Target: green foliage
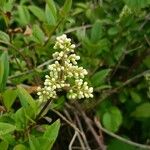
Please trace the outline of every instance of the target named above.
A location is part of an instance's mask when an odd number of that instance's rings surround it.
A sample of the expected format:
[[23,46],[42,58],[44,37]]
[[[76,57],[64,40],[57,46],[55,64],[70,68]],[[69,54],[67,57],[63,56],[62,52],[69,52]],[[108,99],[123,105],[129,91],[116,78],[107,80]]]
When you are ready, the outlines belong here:
[[[150,73],[150,58],[149,53],[150,39],[149,18],[150,4],[150,0],[119,0],[115,1],[111,0],[100,1],[78,0],[64,0],[28,1],[22,0],[18,1],[14,0],[0,0],[0,109],[1,113],[0,118],[0,149],[7,150],[34,150],[39,149],[44,150],[48,150],[52,148],[58,135],[60,136],[58,147],[62,146],[61,140],[69,138],[73,136],[72,130],[67,129],[59,134],[60,124],[59,120],[55,121],[58,117],[53,114],[49,108],[42,115],[37,117],[44,105],[38,103],[36,92],[37,86],[41,86],[45,75],[47,74],[47,66],[54,60],[51,60],[53,51],[54,40],[56,36],[65,33],[70,37],[77,47],[76,51],[81,57],[80,65],[87,69],[89,73],[89,79],[91,84],[94,88],[94,98],[88,101],[81,100],[77,102],[82,104],[83,110],[88,109],[89,116],[93,119],[96,113],[104,128],[128,139],[141,143],[146,143],[150,138],[149,125],[150,109],[149,98],[148,94],[150,90],[149,82],[144,78],[145,74]],[[108,150],[115,150],[119,149],[130,150],[137,149],[113,138],[104,135],[105,144],[108,145]],[[60,97],[51,103],[51,108],[61,111],[66,107],[65,103],[68,102],[65,93],[60,93]],[[88,141],[90,145],[94,146],[93,141]],[[70,112],[70,116],[73,118],[74,112]],[[83,129],[86,130],[85,124],[83,122]],[[66,129],[65,124],[61,129]],[[51,120],[55,123],[52,123],[46,120]],[[68,149],[67,145],[64,149]],[[78,145],[78,142],[73,143]]]
[[39,44],[43,44],[45,39],[45,36],[43,32],[39,26],[38,25],[34,25],[32,29],[33,30],[32,33],[33,31],[32,36],[32,40]]
[[33,14],[34,15],[36,16],[39,21],[45,22],[46,20],[44,11],[40,8],[34,5],[31,5],[28,7],[29,9]]
[[4,41],[5,42],[9,42],[10,40],[9,35],[2,31],[0,31],[0,40]]
[[23,26],[27,25],[30,21],[30,16],[29,11],[27,7],[23,5],[19,5],[18,8],[18,15],[19,19],[18,17],[18,23]]
[[111,131],[116,132],[119,128],[119,127],[122,123],[122,116],[120,110],[116,107],[110,107],[108,111],[103,114],[103,119],[102,117],[103,124],[105,127],[106,128]]
[[8,54],[9,53],[5,52],[1,55],[0,60],[0,91],[4,91],[6,85],[7,79],[9,72],[9,65],[8,58]]
[[143,1],[139,0],[124,0],[126,4],[130,7],[135,9],[139,9],[147,6],[150,5],[150,1],[148,0],[141,0]]
[[0,136],[1,136],[14,131],[16,128],[17,127],[11,124],[5,123],[0,122]]
[[7,150],[8,148],[8,142],[4,141],[3,141],[1,142],[0,143],[0,147],[4,149],[2,150]]
[[52,147],[58,135],[58,133],[60,126],[60,121],[58,120],[51,125],[46,127],[46,131],[45,132],[41,137],[36,137],[32,136],[31,135],[29,140],[30,148],[31,150],[35,150],[39,148],[40,146],[41,150],[50,150]]
[[106,70],[102,70],[98,72],[97,72],[92,76],[91,81],[94,87],[97,87],[103,84],[104,82],[105,84],[105,80],[107,76],[110,71],[110,69],[104,69]]
[[31,107],[36,113],[37,109],[36,111],[37,107],[35,100],[33,100],[33,98],[29,95],[27,91],[20,86],[18,86],[18,92],[17,90],[19,98],[22,106],[25,107],[31,106]]
[[49,143],[48,149],[51,149],[58,135],[59,130],[60,126],[60,120],[58,120],[51,125],[46,127],[46,130],[43,136],[43,137],[48,139]]
[[5,90],[3,94],[2,94],[4,106],[8,109],[6,110],[10,110],[11,108],[11,107],[15,101],[15,100],[17,96],[17,91],[16,90],[8,89],[9,90]]
[[110,144],[108,146],[108,150],[116,150],[121,148],[123,150],[136,150],[136,148],[127,144],[122,142],[118,140],[114,140],[110,141]]
[[26,148],[23,144],[19,144],[17,145],[12,149],[15,150],[26,150]]
[[142,117],[140,118],[146,118],[150,117],[150,103],[144,103],[136,107],[135,111],[133,111],[131,115],[137,117],[138,118]]

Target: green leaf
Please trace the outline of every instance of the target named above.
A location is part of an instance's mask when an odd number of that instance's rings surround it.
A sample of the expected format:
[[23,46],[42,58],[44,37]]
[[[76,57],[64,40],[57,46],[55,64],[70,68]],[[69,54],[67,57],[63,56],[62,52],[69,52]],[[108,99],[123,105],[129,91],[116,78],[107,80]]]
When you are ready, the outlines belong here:
[[113,54],[117,62],[119,61],[124,54],[126,47],[126,43],[123,39],[122,41],[120,41],[117,43],[115,45],[113,49]]
[[130,94],[131,96],[133,101],[137,103],[140,103],[142,99],[141,99],[140,95],[136,92],[132,90],[131,89]]
[[3,99],[3,102],[5,106],[7,109],[7,110],[11,110],[10,109],[14,102],[17,96],[17,91],[12,89],[10,89],[6,90],[2,95]]
[[147,56],[146,57],[143,61],[144,65],[148,68],[150,68],[150,56],[149,55]]
[[40,8],[34,5],[30,5],[29,7],[28,5],[29,10],[33,13],[33,15],[37,17],[40,21],[45,22],[46,20],[44,11]]
[[60,12],[60,14],[63,18],[64,17],[68,14],[71,9],[72,4],[72,0],[66,0]]
[[22,5],[18,5],[18,9],[19,21],[18,19],[19,24],[21,24],[23,26],[27,25],[28,23],[29,25],[30,19],[30,14],[27,7]]
[[37,106],[36,102],[26,90],[20,86],[16,87],[18,88],[17,92],[22,106],[26,108],[29,106],[31,106],[31,107],[36,114],[37,110]]
[[109,142],[111,143],[108,143],[108,145],[107,150],[119,150],[121,147],[121,150],[137,150],[137,148],[133,147],[135,146],[129,145],[116,139],[114,139]]
[[46,0],[46,2],[48,5],[48,6],[52,13],[56,20],[57,18],[57,12],[55,4],[53,0]]
[[60,97],[54,101],[53,102],[51,106],[51,108],[60,109],[62,109],[64,105],[65,101],[65,97],[63,96]]
[[0,7],[4,7],[3,6],[6,2],[6,0],[0,0]]
[[0,57],[0,91],[2,88],[1,86],[2,84],[4,73],[4,63]]
[[119,99],[121,103],[122,103],[126,102],[127,98],[127,97],[124,92],[120,92],[119,95]]
[[18,109],[14,115],[15,124],[18,130],[25,129],[27,125],[27,117],[26,119],[25,115],[24,111],[25,113],[25,108],[21,107],[22,108]]
[[149,118],[150,116],[150,103],[146,102],[148,103],[144,103],[136,107],[135,111],[132,112],[131,115],[138,118]]
[[46,4],[45,13],[47,24],[50,25],[55,26],[56,24],[57,18],[56,18],[54,13],[52,9],[51,10],[51,6],[50,8],[48,4]]
[[52,125],[49,126],[48,125],[45,132],[43,136],[44,138],[48,138],[49,142],[49,149],[51,149],[58,135],[59,130],[60,126],[60,120],[55,121]]
[[95,43],[97,42],[102,38],[103,34],[103,29],[101,28],[103,28],[102,24],[99,20],[95,22],[92,28],[91,33],[91,41]]
[[108,34],[111,36],[115,35],[119,32],[117,27],[111,27],[110,29],[109,27]]
[[4,123],[0,122],[0,136],[1,136],[8,133],[13,132],[16,128],[17,127],[13,125],[8,123]]
[[9,65],[8,54],[9,53],[5,52],[1,55],[0,60],[0,91],[3,91],[4,90],[6,85],[7,79],[9,72]]
[[12,149],[15,150],[27,150],[27,149],[23,144],[19,144],[17,145]]
[[137,8],[139,9],[147,6],[150,4],[150,0],[124,0],[125,3],[130,7],[134,9],[138,9]]
[[51,150],[49,147],[50,143],[48,139],[49,138],[39,137],[35,137],[34,135],[30,135],[29,138],[29,140],[30,150],[35,150],[39,149],[40,146],[40,150]]
[[102,116],[102,121],[105,128],[113,132],[119,131],[118,130],[119,128],[122,123],[122,116],[120,110],[116,107],[110,107],[108,111],[104,113],[103,118]]
[[10,38],[9,35],[2,31],[0,31],[0,40],[5,41],[3,42],[8,42],[9,43],[10,42]]
[[26,128],[29,124],[29,122],[35,123],[35,121],[34,120],[36,115],[35,114],[34,109],[33,111],[32,107],[28,106],[29,107],[24,108],[26,107],[20,107],[22,108],[18,109],[14,115],[15,124],[18,130],[21,130]]
[[112,69],[103,69],[105,70],[100,70],[102,71],[97,72],[92,76],[91,81],[93,86],[96,87],[97,87],[103,84],[104,83],[107,76],[111,70]]
[[3,150],[7,150],[9,145],[7,141],[1,141],[0,144],[0,148]]
[[32,34],[32,39],[36,42],[40,44],[44,44],[45,40],[45,36],[43,31],[42,30],[38,25],[34,25],[33,27]]

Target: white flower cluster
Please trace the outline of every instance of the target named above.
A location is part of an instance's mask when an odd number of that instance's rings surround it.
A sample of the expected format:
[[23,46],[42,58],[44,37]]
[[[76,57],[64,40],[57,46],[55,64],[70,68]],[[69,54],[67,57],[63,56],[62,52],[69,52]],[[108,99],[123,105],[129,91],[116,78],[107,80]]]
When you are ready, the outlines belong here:
[[71,39],[69,38],[64,34],[63,35],[56,38],[56,42],[54,46],[54,49],[58,49],[62,51],[58,52],[53,53],[53,57],[55,60],[54,64],[49,65],[48,68],[50,71],[49,75],[46,75],[45,78],[44,87],[42,88],[39,87],[38,90],[39,100],[43,102],[51,98],[56,98],[57,96],[57,91],[59,91],[63,89],[69,92],[67,94],[68,99],[75,99],[88,98],[92,98],[93,96],[93,89],[92,87],[88,87],[88,83],[83,81],[83,80],[86,74],[87,76],[87,72],[83,67],[79,67],[77,64],[77,62],[80,58],[80,56],[77,56],[74,52],[75,45],[73,44],[71,44]]

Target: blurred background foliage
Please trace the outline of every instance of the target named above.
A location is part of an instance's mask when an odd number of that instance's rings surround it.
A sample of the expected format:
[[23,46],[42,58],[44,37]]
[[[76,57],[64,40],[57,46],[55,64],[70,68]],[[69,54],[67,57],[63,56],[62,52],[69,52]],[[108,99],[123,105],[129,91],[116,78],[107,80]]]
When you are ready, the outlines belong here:
[[[73,41],[77,46],[76,51],[81,57],[80,65],[84,66],[89,72],[88,80],[94,88],[94,98],[89,100],[80,101],[81,108],[91,115],[98,116],[104,128],[121,136],[139,143],[150,144],[150,98],[149,100],[150,79],[146,78],[150,72],[150,0],[72,0],[54,0],[0,0],[0,52],[1,56],[0,61],[0,91],[3,92],[3,99],[9,99],[8,92],[13,98],[9,104],[4,104],[7,109],[16,109],[16,107],[11,107],[15,102],[16,97],[15,90],[10,92],[10,87],[14,87],[20,84],[26,87],[31,87],[29,91],[36,99],[33,88],[41,85],[47,72],[47,65],[52,62],[53,45],[56,36],[66,33]],[[106,135],[104,140],[109,150],[118,150],[121,148],[125,150],[134,150],[139,148],[128,145]],[[54,108],[61,111],[64,107],[65,97],[62,97],[55,102]],[[61,135],[60,133],[59,139],[61,142]],[[61,146],[65,146],[65,143]]]

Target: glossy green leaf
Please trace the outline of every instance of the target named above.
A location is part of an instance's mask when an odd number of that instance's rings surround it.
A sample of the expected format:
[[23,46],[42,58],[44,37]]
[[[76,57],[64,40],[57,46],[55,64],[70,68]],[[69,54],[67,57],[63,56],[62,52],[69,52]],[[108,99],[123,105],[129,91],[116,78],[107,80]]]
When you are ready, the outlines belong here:
[[30,150],[35,150],[39,149],[40,146],[40,150],[51,150],[50,146],[49,148],[50,143],[48,139],[49,138],[41,137],[35,137],[34,135],[30,135],[29,140]]
[[15,124],[18,130],[21,130],[26,128],[29,124],[29,123],[33,122],[31,123],[35,123],[34,118],[35,120],[36,114],[33,109],[33,108],[29,106],[27,107],[22,107],[16,111],[16,113],[14,115]]
[[7,79],[9,72],[9,63],[8,54],[9,53],[5,52],[1,55],[0,60],[0,91],[3,91],[4,90],[6,85]]
[[34,25],[33,27],[32,34],[32,40],[33,40],[38,43],[40,44],[44,44],[45,40],[45,36],[43,31],[42,30],[38,25]]
[[23,5],[19,5],[18,8],[19,21],[18,19],[19,24],[24,25],[22,26],[29,24],[30,20],[30,15],[29,11],[27,7]]
[[136,107],[135,111],[132,112],[131,115],[138,118],[149,118],[150,116],[150,103],[146,102],[148,103],[144,103]]
[[65,2],[60,12],[60,15],[63,17],[65,17],[69,12],[71,8],[72,4],[72,0],[65,0]]
[[0,136],[1,136],[8,133],[13,132],[16,128],[16,126],[12,125],[12,124],[0,122]]
[[111,70],[109,69],[106,69],[99,71],[94,74],[91,79],[92,85],[95,87],[97,87],[103,84],[104,83],[106,78]]
[[19,144],[17,145],[12,149],[15,150],[27,150],[27,149],[23,144]]
[[46,20],[44,11],[40,8],[34,5],[30,5],[29,7],[28,5],[28,9],[33,13],[33,15],[37,17],[40,21],[45,22]]
[[105,112],[102,118],[102,122],[105,128],[113,132],[119,131],[118,130],[119,128],[122,123],[122,115],[120,110],[116,107],[110,107],[107,112]]
[[52,9],[51,10],[51,6],[50,8],[48,4],[46,4],[45,13],[47,24],[50,25],[55,26],[56,24],[57,18],[56,18],[54,13]]
[[55,121],[52,125],[47,126],[46,130],[43,136],[44,138],[48,138],[49,142],[49,149],[51,149],[58,135],[59,130],[60,126],[60,120]]
[[8,43],[10,42],[10,38],[8,34],[2,31],[0,31],[0,40]]
[[102,38],[103,34],[103,28],[102,24],[99,20],[95,22],[92,28],[91,33],[91,41],[95,43],[96,42],[97,42]]
[[14,115],[15,124],[18,130],[19,129],[20,130],[25,128],[27,125],[27,118],[25,116],[25,108],[21,107],[23,108],[18,109]]
[[19,86],[18,87],[17,92],[22,106],[26,108],[29,106],[31,106],[31,107],[34,111],[35,113],[37,110],[37,106],[36,102],[31,96],[23,87]]
[[48,5],[48,6],[52,13],[55,19],[57,19],[57,12],[55,4],[56,3],[52,0],[46,0],[46,2]]
[[11,110],[10,109],[14,102],[17,96],[17,91],[12,89],[10,89],[6,90],[2,95],[3,99],[3,102],[5,106],[7,109],[7,110]]

